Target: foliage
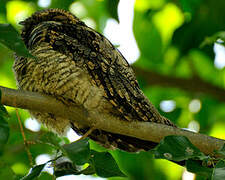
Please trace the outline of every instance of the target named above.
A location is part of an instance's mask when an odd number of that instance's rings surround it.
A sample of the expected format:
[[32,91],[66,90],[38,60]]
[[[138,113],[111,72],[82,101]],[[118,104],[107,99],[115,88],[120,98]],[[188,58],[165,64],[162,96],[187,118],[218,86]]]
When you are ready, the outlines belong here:
[[[143,80],[141,76],[137,77],[140,85],[144,92],[163,115],[175,122],[179,127],[186,127],[199,126],[201,133],[223,138],[225,133],[225,102],[222,97],[218,99],[213,97],[213,93],[217,93],[217,88],[225,88],[225,68],[218,69],[214,65],[213,43],[218,43],[224,46],[224,21],[225,13],[223,9],[225,5],[225,0],[214,1],[210,0],[180,0],[176,1],[168,0],[136,0],[134,11],[133,30],[140,52],[140,56],[134,65],[150,71],[154,71],[169,77],[183,78],[187,79],[195,77],[199,80],[209,83],[215,90],[210,95],[205,92],[186,91],[182,90],[182,84],[173,87],[173,83],[166,87],[158,82],[157,86],[149,84]],[[185,165],[187,170],[196,174],[196,179],[210,178],[215,179],[224,179],[225,173],[225,146],[214,154],[207,156],[201,152],[184,137],[174,136],[167,136],[152,152],[128,153],[117,150],[108,151],[91,141],[86,139],[69,144],[68,139],[49,132],[43,127],[36,133],[24,127],[24,133],[30,142],[29,146],[33,159],[42,154],[49,154],[53,159],[35,166],[29,171],[30,167],[22,136],[19,127],[14,109],[0,105],[0,179],[32,179],[36,176],[40,179],[51,179],[52,175],[44,171],[49,164],[54,167],[55,177],[69,174],[80,175],[78,174],[91,175],[96,174],[101,177],[113,177],[112,180],[127,179],[170,179],[180,179],[184,168],[171,162],[172,160]],[[21,28],[18,24],[19,17],[25,18],[35,11],[43,8],[39,6],[37,0],[12,1],[2,0],[0,4],[0,56],[0,85],[8,87],[16,87],[11,68],[13,61],[12,55],[13,51],[25,56],[30,56],[17,33]],[[49,6],[51,8],[60,8],[79,12],[78,17],[84,20],[90,19],[94,22],[96,30],[102,33],[110,17],[119,21],[117,10],[118,0],[112,1],[107,0],[101,1],[97,0],[71,1],[52,0]],[[159,106],[166,100],[172,100],[176,106],[168,112]],[[24,124],[29,115],[26,111],[20,110],[21,118]],[[163,158],[171,161],[160,160],[156,158]],[[10,52],[6,47],[12,50]],[[219,159],[215,154],[219,155]]]
[[[90,146],[87,138],[63,146],[64,154],[69,157],[70,161],[65,161],[58,164],[55,161],[62,156],[62,155],[57,158],[49,161],[50,162],[54,162],[54,168],[55,170],[54,175],[58,177],[71,174],[78,175],[82,174],[87,175],[96,174],[101,177],[110,177],[117,176],[126,177],[121,171],[118,166],[116,162],[112,156],[109,152],[99,152],[90,149]],[[186,137],[180,136],[166,136],[160,143],[152,152],[155,156],[155,158],[159,158],[181,162],[185,160],[185,164],[188,170],[195,173],[202,175],[208,178],[217,179],[224,177],[225,157],[221,158],[216,158],[204,155],[203,153],[192,144],[190,142]],[[29,180],[39,176],[45,165],[49,163],[48,161],[44,164],[38,165],[32,168],[29,174],[22,179]],[[211,167],[207,162],[216,162],[216,164]],[[220,151],[221,155],[225,153],[224,146]],[[86,164],[86,169],[81,167]]]
[[[82,174],[87,175],[96,174],[101,177],[125,176],[120,170],[118,166],[110,153],[106,152],[99,152],[92,150],[90,150],[88,139],[87,138],[70,144],[67,144],[62,147],[63,151],[62,152],[70,158],[70,161],[66,160],[68,161],[61,162],[57,164],[56,160],[62,157],[60,156],[55,159],[49,161],[44,164],[38,165],[32,168],[29,174],[22,179],[26,180],[30,180],[35,178],[39,176],[41,172],[44,168],[49,162],[52,162],[55,170],[54,175],[57,177],[70,174],[78,175]],[[86,168],[82,168],[83,165],[88,163],[87,167]]]
[[[0,156],[4,150],[4,147],[7,142],[7,141],[9,137],[9,127],[7,122],[8,116],[7,110],[6,110],[4,106],[0,104],[0,136],[1,134],[0,139]],[[0,101],[1,99],[1,90],[0,92]]]
[[12,50],[18,53],[18,55],[24,56],[27,57],[32,57],[32,55],[30,55],[27,49],[26,49],[24,44],[21,39],[19,33],[11,26],[13,25],[7,24],[0,24],[0,42],[5,45]]

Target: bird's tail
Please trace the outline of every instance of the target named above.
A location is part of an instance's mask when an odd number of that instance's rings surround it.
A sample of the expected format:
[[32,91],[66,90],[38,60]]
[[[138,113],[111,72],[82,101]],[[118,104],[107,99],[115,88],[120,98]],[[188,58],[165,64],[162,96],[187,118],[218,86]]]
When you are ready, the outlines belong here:
[[[142,150],[147,151],[155,147],[158,143],[153,142],[149,141],[142,140],[137,138],[124,135],[117,134],[108,132],[101,130],[95,129],[97,130],[94,130],[87,136],[91,139],[95,141],[104,147],[108,149],[118,149],[129,152],[137,152]],[[74,131],[80,135],[84,135],[89,129],[90,128],[84,129],[80,129],[76,128],[71,122],[71,126]]]
[[149,141],[142,140],[137,138],[123,135],[111,133],[100,130],[94,130],[89,136],[92,140],[96,141],[106,148],[114,149],[117,148],[124,151],[131,152],[137,152],[142,150],[147,151],[153,149],[158,143],[153,142]]

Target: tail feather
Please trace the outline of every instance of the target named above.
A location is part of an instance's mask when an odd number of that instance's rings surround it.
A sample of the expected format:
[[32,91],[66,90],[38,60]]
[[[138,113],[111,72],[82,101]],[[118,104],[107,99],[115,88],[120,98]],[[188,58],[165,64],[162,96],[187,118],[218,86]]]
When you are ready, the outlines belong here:
[[158,143],[153,142],[149,141],[142,140],[137,138],[123,135],[111,133],[100,130],[96,130],[91,133],[89,137],[95,141],[99,142],[102,145],[107,148],[117,148],[124,151],[131,152],[135,152],[140,151],[142,150],[147,151],[155,147]]
[[[153,142],[149,141],[142,140],[137,138],[124,135],[117,134],[108,132],[101,130],[94,130],[88,137],[93,140],[100,144],[104,147],[108,149],[115,149],[117,148],[124,151],[131,152],[137,152],[142,150],[146,151],[150,150],[155,147],[158,143]],[[80,135],[84,135],[88,130],[88,128],[86,129],[80,129],[76,128],[71,122],[71,126],[74,131]]]

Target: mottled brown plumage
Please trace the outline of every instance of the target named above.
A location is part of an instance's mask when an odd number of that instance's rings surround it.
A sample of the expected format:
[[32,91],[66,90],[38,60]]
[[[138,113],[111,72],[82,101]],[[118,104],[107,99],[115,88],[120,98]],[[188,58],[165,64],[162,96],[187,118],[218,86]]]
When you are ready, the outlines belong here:
[[[24,25],[21,36],[30,52],[38,59],[25,58],[17,56],[13,67],[19,88],[30,91],[39,92],[53,96],[60,100],[68,106],[72,106],[76,104],[82,105],[91,113],[97,114],[99,113],[118,117],[122,120],[131,121],[150,121],[175,126],[169,120],[161,116],[155,108],[144,95],[139,86],[132,69],[122,55],[105,37],[94,30],[88,27],[76,17],[70,13],[63,10],[53,9],[37,12],[20,24]],[[101,130],[95,130],[88,136],[92,139],[100,143],[107,148],[113,147],[132,152],[137,151],[141,149],[148,150],[156,144],[154,143],[116,134],[105,132]],[[59,133],[64,133],[70,126],[79,134],[83,134],[89,129],[83,127],[67,119],[56,117],[52,114],[31,112],[34,117],[51,129]]]

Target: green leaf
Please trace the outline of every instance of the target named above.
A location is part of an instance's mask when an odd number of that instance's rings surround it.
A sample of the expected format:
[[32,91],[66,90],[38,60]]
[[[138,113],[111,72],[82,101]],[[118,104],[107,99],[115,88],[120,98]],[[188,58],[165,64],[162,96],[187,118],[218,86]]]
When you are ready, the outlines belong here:
[[195,173],[199,175],[201,175],[207,177],[211,177],[213,170],[212,168],[205,167],[203,166],[201,161],[198,161],[190,159],[186,161],[186,167],[189,172]]
[[70,174],[77,175],[83,174],[86,175],[90,175],[95,174],[95,170],[93,166],[94,165],[90,165],[86,168],[82,170],[78,170],[76,166],[72,163],[70,162],[62,162],[64,163],[57,164],[55,168],[54,169],[54,175],[57,177],[59,177],[67,175],[72,175]]
[[98,176],[107,178],[108,177],[116,177],[114,176],[126,177],[120,170],[116,162],[112,156],[109,152],[99,152],[92,150],[91,153],[91,162],[93,163],[96,173]]
[[[213,45],[214,43],[223,44],[221,45],[225,46],[225,31],[220,31],[222,32],[218,32],[213,35],[209,37],[206,37],[202,43],[201,42],[200,48],[202,48],[207,45]],[[218,39],[222,40],[222,42],[218,41]]]
[[64,145],[63,148],[66,152],[69,158],[77,165],[82,165],[88,162],[90,157],[90,148],[88,140],[88,138],[87,138],[80,140],[73,143]]
[[162,52],[163,46],[161,37],[159,32],[152,21],[151,22],[151,18],[149,14],[144,14],[137,11],[135,11],[134,18],[134,26],[133,28],[136,41],[141,53],[141,57],[145,57],[142,59],[146,61],[147,62],[142,62],[143,66],[148,67],[152,64],[150,63],[161,64],[162,62]]
[[3,105],[2,106],[0,102],[0,116],[4,118],[5,119],[9,118],[9,115],[6,109]]
[[225,179],[225,160],[220,160],[216,165],[216,166],[213,171],[212,179],[215,180],[220,180]]
[[91,175],[96,173],[95,169],[93,165],[89,165],[88,167],[81,171],[79,172],[82,174],[87,175]]
[[82,3],[87,11],[87,16],[92,18],[96,23],[96,30],[99,32],[103,32],[107,20],[109,15],[108,15],[106,7],[106,2],[104,1],[88,0],[86,1],[82,1]]
[[111,17],[115,19],[119,22],[117,10],[118,5],[119,1],[120,0],[106,0],[106,7]]
[[155,158],[159,158],[177,161],[181,161],[186,160],[190,158],[197,157],[201,158],[204,157],[204,154],[189,141],[186,137],[182,136],[175,136],[171,135],[173,136],[167,136],[156,146],[154,154],[155,154]]
[[27,176],[23,177],[22,180],[31,180],[39,176],[41,173],[46,164],[47,163],[39,165],[38,165],[32,168],[30,172]]
[[52,132],[47,132],[41,136],[40,139],[41,142],[51,145],[60,149],[62,149],[61,146],[63,142],[62,138],[61,138],[56,134]]
[[188,12],[192,14],[194,14],[196,10],[200,4],[201,0],[180,0],[180,4],[183,10],[183,11],[187,13]]
[[73,175],[77,175],[81,174],[80,171],[78,171],[76,167],[73,163],[69,162],[63,162],[55,165],[57,166],[54,169],[54,175],[57,177],[68,175],[75,174]]
[[4,179],[11,180],[15,180],[16,175],[15,174],[14,172],[8,164],[4,162],[5,161],[1,159],[0,164],[0,178],[4,180]]
[[54,179],[53,175],[50,174],[46,172],[42,172],[38,179],[39,180],[47,180]]
[[[224,19],[220,17],[224,17],[224,12],[221,8],[225,6],[224,0],[218,0],[216,4],[214,0],[202,1],[202,0],[198,2],[201,2],[197,4],[197,0],[195,0],[196,8],[192,7],[195,5],[193,3],[189,3],[192,9],[196,9],[196,14],[195,12],[192,16],[189,12],[184,14],[187,20],[189,19],[189,21],[185,23],[179,28],[175,31],[172,40],[173,45],[177,46],[180,50],[180,53],[184,55],[188,53],[188,51],[192,49],[199,48],[199,46],[205,37],[209,36],[211,34],[218,32],[218,30],[224,30]],[[206,47],[201,50],[203,51],[213,59],[215,55],[212,47]],[[205,11],[204,16],[200,13],[199,12],[205,8],[208,11]],[[180,4],[180,0],[176,2]],[[190,1],[185,0],[188,2]]]
[[17,53],[18,55],[26,57],[33,57],[26,48],[25,45],[22,40],[18,32],[14,29],[12,25],[8,24],[0,24],[0,43],[4,44],[6,46],[10,49]]

